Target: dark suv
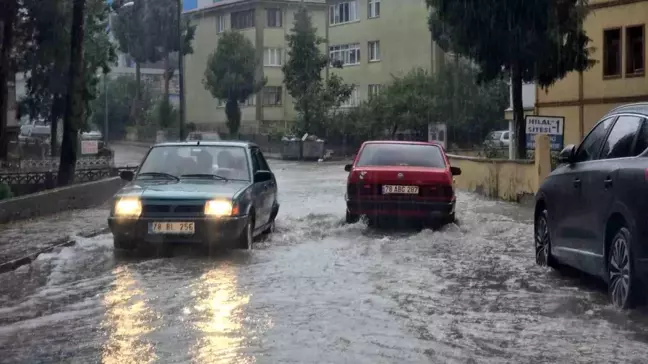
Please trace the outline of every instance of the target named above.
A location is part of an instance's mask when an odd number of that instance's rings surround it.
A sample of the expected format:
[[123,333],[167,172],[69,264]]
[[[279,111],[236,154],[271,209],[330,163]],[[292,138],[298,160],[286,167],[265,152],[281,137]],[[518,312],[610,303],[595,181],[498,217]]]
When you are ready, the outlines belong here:
[[627,308],[636,303],[643,290],[648,264],[648,225],[643,222],[648,213],[648,103],[637,103],[614,108],[596,124],[578,147],[569,144],[559,155],[559,165],[541,185],[536,197],[535,214],[535,243],[536,263],[545,266],[569,265],[590,274],[602,277],[608,284],[611,301],[616,307]]

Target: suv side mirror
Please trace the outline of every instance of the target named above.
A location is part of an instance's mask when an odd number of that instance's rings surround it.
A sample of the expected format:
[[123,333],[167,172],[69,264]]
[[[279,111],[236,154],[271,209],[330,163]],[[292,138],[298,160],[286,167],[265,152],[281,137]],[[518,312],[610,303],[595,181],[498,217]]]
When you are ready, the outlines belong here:
[[134,172],[129,170],[124,170],[120,172],[120,178],[125,181],[132,181],[134,177]]
[[345,165],[344,169],[346,172],[350,172],[352,169],[352,164],[348,164],[346,165]]
[[450,169],[452,175],[454,176],[461,175],[462,172],[460,168],[459,167],[455,167],[451,166]]
[[576,154],[576,149],[575,145],[571,144],[567,146],[560,152],[560,153],[558,157],[558,162],[562,164],[569,164],[574,163]]
[[269,171],[257,171],[254,175],[254,183],[257,183],[269,181],[272,179],[272,173]]

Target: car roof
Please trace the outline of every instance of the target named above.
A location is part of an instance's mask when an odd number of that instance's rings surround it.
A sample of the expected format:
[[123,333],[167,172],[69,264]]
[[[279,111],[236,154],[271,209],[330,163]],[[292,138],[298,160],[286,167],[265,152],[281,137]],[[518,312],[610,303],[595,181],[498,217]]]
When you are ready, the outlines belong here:
[[198,146],[196,145],[205,146],[214,146],[237,147],[245,147],[249,148],[254,147],[258,147],[258,145],[254,143],[246,141],[242,141],[210,140],[196,140],[198,141],[174,142],[170,142],[160,143],[153,145],[153,147],[174,146],[178,147],[181,146]]
[[639,114],[648,115],[648,102],[638,102],[640,103],[635,103],[623,105],[612,109],[603,117],[605,117],[616,114],[625,113],[634,113]]
[[410,141],[390,140],[377,140],[373,141],[367,141],[362,144],[398,144],[419,145],[425,145],[442,146],[437,142],[433,142],[435,141],[430,142],[414,141]]

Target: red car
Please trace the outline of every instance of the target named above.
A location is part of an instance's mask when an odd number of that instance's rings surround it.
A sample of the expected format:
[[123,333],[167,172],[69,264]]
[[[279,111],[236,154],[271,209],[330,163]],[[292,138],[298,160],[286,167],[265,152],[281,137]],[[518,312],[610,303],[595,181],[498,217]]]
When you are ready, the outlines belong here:
[[371,222],[381,217],[409,217],[433,222],[454,223],[456,198],[453,186],[453,176],[462,174],[460,168],[451,167],[442,146],[435,143],[402,141],[368,141],[362,145],[353,163],[345,166],[345,171],[350,172],[347,180],[346,205],[346,223],[355,223],[365,214]]

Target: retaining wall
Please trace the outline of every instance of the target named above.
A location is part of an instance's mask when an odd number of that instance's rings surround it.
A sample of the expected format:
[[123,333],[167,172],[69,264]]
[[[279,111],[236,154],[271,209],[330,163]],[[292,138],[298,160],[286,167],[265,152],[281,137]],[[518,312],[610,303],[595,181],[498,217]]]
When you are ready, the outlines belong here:
[[99,206],[108,201],[125,183],[118,177],[113,177],[92,182],[78,184],[49,190],[42,192],[0,201],[0,224],[6,223],[19,220],[28,219],[74,209],[82,209]]

